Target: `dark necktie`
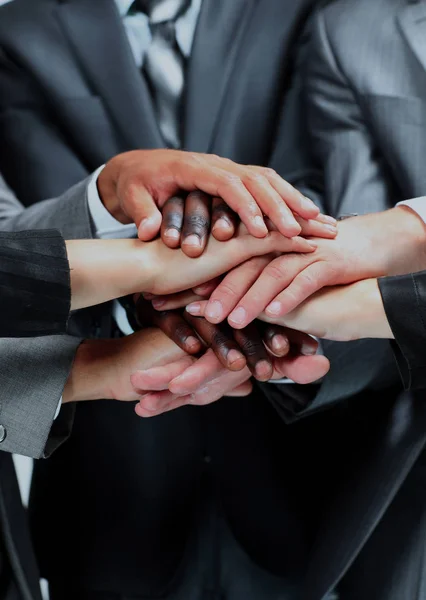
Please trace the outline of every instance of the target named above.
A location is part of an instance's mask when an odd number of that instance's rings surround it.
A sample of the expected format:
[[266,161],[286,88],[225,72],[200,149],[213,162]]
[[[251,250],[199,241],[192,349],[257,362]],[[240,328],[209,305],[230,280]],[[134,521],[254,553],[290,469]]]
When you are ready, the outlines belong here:
[[180,134],[182,97],[184,86],[184,79],[185,59],[180,50],[176,40],[175,25],[176,21],[190,6],[191,0],[138,0],[132,4],[129,12],[141,11],[147,13],[152,37],[151,43],[146,53],[143,67],[146,76],[152,88],[154,101],[159,127],[167,146],[177,148],[181,147],[181,138]]

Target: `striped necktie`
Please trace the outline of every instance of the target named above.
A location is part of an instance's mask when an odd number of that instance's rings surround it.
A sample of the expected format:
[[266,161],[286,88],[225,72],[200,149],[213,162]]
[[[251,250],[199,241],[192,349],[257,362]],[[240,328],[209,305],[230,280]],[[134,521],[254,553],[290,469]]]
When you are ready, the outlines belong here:
[[166,145],[173,148],[181,147],[182,98],[184,87],[185,59],[177,43],[175,29],[175,22],[190,6],[192,0],[138,0],[132,4],[129,12],[142,11],[148,15],[152,38],[151,43],[146,53],[143,68],[147,79],[152,89],[153,96],[159,127]]

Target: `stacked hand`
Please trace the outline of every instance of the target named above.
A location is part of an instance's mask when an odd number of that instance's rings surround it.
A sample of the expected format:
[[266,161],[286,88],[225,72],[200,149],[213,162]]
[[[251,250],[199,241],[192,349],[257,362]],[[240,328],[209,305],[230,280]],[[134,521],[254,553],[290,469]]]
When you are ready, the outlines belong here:
[[[190,292],[169,298],[154,298],[153,303],[164,310],[197,300],[186,308],[194,316],[203,316],[213,324],[220,323],[227,317],[230,325],[239,331],[258,317],[270,323],[278,323],[322,338],[343,341],[365,337],[392,337],[384,312],[376,278],[385,275],[397,275],[426,268],[426,229],[419,217],[409,209],[400,207],[378,215],[351,218],[339,223],[336,240],[314,239],[318,249],[309,254],[268,255],[251,259],[230,272],[221,282],[216,281]],[[206,356],[193,364],[176,379],[164,369],[140,375],[139,386],[146,389],[148,383],[166,386],[175,394],[185,392],[196,393],[196,386],[203,386],[222,377],[219,366]],[[316,356],[317,363],[309,362],[309,374],[314,381],[314,367],[327,369],[325,358]],[[286,375],[301,383],[300,375],[289,374],[288,362]],[[162,396],[147,396],[145,401],[160,401]],[[290,366],[295,366],[302,357],[298,357]],[[205,365],[209,359],[208,370]]]

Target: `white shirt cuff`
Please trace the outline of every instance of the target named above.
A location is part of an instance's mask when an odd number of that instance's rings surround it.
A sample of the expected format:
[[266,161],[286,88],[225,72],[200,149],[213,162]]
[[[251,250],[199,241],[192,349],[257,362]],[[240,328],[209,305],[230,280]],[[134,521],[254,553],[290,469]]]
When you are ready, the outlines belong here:
[[120,239],[137,237],[137,227],[133,224],[128,224],[124,225],[114,218],[107,210],[100,199],[97,186],[97,182],[99,175],[105,166],[105,164],[95,171],[88,186],[87,194],[87,198],[89,210],[93,223],[95,231],[95,237],[102,239]]
[[418,214],[421,219],[426,223],[426,197],[421,197],[409,200],[398,203],[397,206],[406,206],[408,207]]
[[59,400],[59,402],[54,416],[54,420],[56,420],[59,415],[61,409],[62,403],[62,395]]

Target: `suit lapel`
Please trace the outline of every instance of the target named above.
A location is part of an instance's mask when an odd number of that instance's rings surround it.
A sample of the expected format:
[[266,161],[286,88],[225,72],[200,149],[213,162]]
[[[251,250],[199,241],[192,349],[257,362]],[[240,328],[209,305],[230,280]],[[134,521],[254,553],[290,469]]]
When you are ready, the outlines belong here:
[[[327,512],[323,517],[323,524],[319,531],[306,578],[302,600],[321,600],[336,586],[355,560],[389,506],[426,444],[426,407],[424,403],[424,391],[417,393],[404,392],[390,405],[388,414],[383,414],[383,426],[376,433],[376,443],[369,453],[359,461],[359,467],[350,472],[343,483],[333,493],[333,500],[327,508]],[[342,464],[342,479],[345,473]]]
[[407,4],[401,11],[398,16],[399,24],[406,42],[426,71],[426,46],[425,41],[426,19],[426,3],[418,1],[419,2]]
[[255,4],[255,0],[204,0],[197,25],[191,56],[188,67],[185,112],[184,147],[192,151],[207,152],[211,146],[220,109],[225,93],[236,59],[238,51]]
[[150,94],[146,84],[135,64],[127,38],[113,0],[68,0],[60,2],[57,7],[58,17],[78,59],[90,85],[103,100],[112,120],[115,124],[125,149],[163,147],[164,143],[158,128]]

